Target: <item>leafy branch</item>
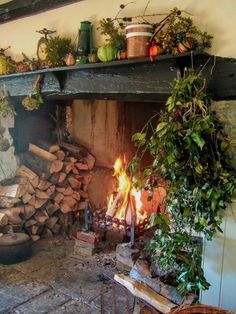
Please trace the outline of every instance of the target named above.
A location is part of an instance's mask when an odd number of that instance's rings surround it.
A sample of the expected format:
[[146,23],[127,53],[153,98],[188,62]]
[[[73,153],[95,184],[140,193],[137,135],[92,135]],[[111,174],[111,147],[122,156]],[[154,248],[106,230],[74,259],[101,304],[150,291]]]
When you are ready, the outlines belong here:
[[[160,113],[159,122],[155,124],[153,118],[145,125],[142,131],[133,135],[133,140],[138,147],[137,152],[129,167],[136,185],[141,185],[146,189],[153,190],[163,178],[169,185],[165,201],[166,205],[166,212],[154,214],[151,218],[150,225],[158,227],[151,244],[151,251],[154,257],[158,254],[158,259],[164,269],[172,268],[174,276],[173,283],[177,285],[180,292],[184,294],[198,290],[208,289],[209,285],[205,278],[201,263],[201,244],[193,238],[194,234],[204,233],[207,239],[211,239],[218,231],[222,232],[220,227],[227,204],[231,202],[231,199],[236,182],[235,172],[231,164],[231,157],[229,151],[229,142],[225,133],[214,112],[210,110],[211,101],[206,92],[206,81],[193,71],[186,71],[184,77],[176,80],[173,87],[172,92],[166,103],[166,109]],[[142,168],[142,158],[147,152],[153,160],[149,167]]]

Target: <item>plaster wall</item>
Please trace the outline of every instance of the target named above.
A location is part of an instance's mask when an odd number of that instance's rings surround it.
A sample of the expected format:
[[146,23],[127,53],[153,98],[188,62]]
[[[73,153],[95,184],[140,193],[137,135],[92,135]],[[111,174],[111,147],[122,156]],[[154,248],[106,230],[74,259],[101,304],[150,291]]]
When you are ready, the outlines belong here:
[[[77,32],[81,21],[89,20],[94,24],[95,41],[96,47],[105,41],[96,30],[99,20],[105,17],[113,17],[117,14],[120,4],[129,2],[131,1],[113,0],[85,0],[83,1],[39,14],[19,19],[0,25],[0,47],[6,47],[11,45],[11,51],[8,51],[14,56],[20,58],[22,52],[31,57],[36,56],[36,50],[37,42],[40,35],[34,31],[46,27],[53,30],[57,30],[57,35],[66,35],[70,36],[77,42]],[[236,7],[236,0],[197,0],[165,0],[151,0],[146,13],[168,13],[170,9],[177,6],[180,9],[191,13],[196,23],[202,30],[206,30],[210,33],[214,35],[214,41],[212,49],[209,52],[216,55],[227,57],[236,57],[236,48],[235,35],[236,21],[235,17]],[[136,0],[125,8],[120,16],[132,16],[142,14],[148,0]]]

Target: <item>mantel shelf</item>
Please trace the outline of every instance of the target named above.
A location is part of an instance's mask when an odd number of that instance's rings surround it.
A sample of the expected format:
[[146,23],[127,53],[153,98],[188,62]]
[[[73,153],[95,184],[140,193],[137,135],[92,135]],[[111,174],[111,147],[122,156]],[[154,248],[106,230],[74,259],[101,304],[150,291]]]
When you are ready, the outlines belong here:
[[41,69],[33,72],[17,73],[8,75],[0,76],[0,90],[5,90],[13,98],[21,98],[32,93],[32,87],[39,74],[43,75],[43,80],[41,86],[41,90],[42,94],[45,99],[57,99],[92,98],[97,99],[164,100],[168,97],[171,91],[171,86],[175,78],[183,74],[184,68],[193,66],[197,71],[203,67],[202,74],[207,78],[209,85],[209,91],[212,95],[213,99],[236,99],[236,82],[235,78],[236,70],[236,63],[235,59],[210,56],[206,53],[194,52],[175,55],[162,55],[154,58],[152,63],[149,58],[134,59],[101,63],[95,63],[72,66]]

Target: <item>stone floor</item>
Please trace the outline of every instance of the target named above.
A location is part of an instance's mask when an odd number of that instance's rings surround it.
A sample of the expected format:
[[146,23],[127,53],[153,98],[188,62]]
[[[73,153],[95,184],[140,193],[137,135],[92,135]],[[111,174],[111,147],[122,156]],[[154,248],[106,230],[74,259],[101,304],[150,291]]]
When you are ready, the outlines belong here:
[[[40,313],[61,314],[73,314],[78,313],[89,314],[106,313],[104,314],[114,313],[114,304],[118,310],[115,311],[116,314],[122,313],[126,313],[125,306],[132,306],[132,297],[127,295],[123,288],[116,285],[113,287],[110,279],[117,271],[115,267],[115,256],[114,252],[104,252],[87,259],[80,259],[73,257],[73,241],[60,238],[55,238],[48,240],[40,240],[34,244],[32,258],[24,262],[12,265],[0,265],[0,314],[36,314]],[[114,303],[114,294],[117,302]]]

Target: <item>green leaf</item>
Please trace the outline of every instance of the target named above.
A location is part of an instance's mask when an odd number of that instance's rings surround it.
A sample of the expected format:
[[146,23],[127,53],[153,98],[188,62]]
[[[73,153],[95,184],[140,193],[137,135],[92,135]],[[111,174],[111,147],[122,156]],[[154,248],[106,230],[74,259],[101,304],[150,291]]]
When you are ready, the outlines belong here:
[[194,132],[192,134],[191,132],[191,137],[195,143],[196,143],[201,150],[202,150],[203,147],[205,143],[205,141],[198,133]]
[[150,177],[150,176],[152,172],[153,171],[149,168],[146,168],[143,173],[144,178]]
[[157,133],[158,132],[163,129],[167,126],[167,122],[162,122],[158,124],[156,128]]
[[186,218],[190,216],[191,212],[189,208],[185,208],[183,212],[183,217]]
[[166,105],[168,106],[168,110],[170,113],[173,109],[175,105],[174,99],[171,95],[167,100]]
[[158,217],[156,213],[152,213],[149,220],[149,226],[152,227],[156,226],[158,223]]
[[146,133],[135,133],[132,137],[132,141],[135,141],[133,142],[137,141],[142,142],[144,139],[145,141],[146,135]]
[[203,170],[203,168],[201,164],[198,164],[195,168],[196,173],[201,174],[202,174]]
[[215,211],[217,203],[218,202],[214,199],[212,199],[211,204],[211,208],[214,212]]

